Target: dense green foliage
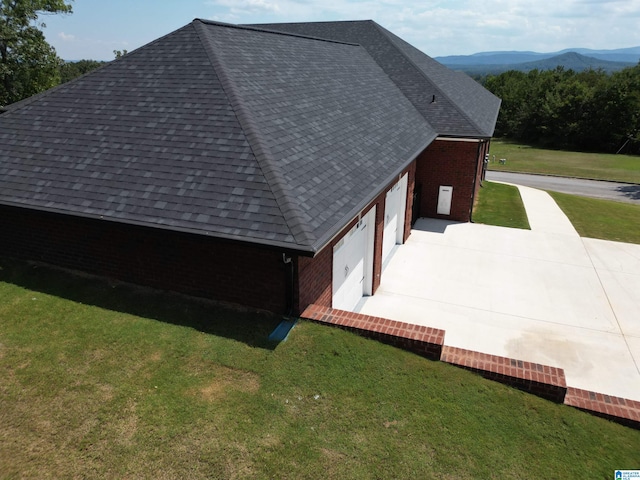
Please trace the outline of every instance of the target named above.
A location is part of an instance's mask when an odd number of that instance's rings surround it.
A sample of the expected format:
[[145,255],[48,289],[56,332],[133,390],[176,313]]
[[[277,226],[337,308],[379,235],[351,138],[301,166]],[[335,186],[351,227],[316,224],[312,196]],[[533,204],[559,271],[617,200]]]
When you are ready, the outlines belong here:
[[63,0],[1,0],[0,5],[0,106],[15,102],[57,85],[60,80],[60,69],[61,61],[52,46],[47,43],[41,30],[45,25],[37,20],[40,14],[71,13],[72,7]]
[[81,60],[76,62],[64,62],[60,68],[60,79],[61,83],[67,82],[77,77],[85,74],[104,64],[105,62],[90,60]]
[[626,152],[637,152],[640,147],[640,65],[609,74],[602,71],[589,70],[577,72],[560,67],[554,70],[543,71],[535,70],[528,73],[509,71],[497,76],[487,77],[485,87],[503,100],[496,130],[496,136],[505,136],[519,141],[533,143],[549,147],[596,151],[615,152],[624,146]]

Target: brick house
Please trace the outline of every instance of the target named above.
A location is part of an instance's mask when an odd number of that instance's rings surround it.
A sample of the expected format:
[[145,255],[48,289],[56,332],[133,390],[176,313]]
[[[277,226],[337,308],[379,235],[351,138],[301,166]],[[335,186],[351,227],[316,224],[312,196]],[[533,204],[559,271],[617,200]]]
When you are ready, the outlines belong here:
[[0,244],[3,255],[48,263],[132,282],[294,315],[312,303],[346,309],[353,309],[363,295],[372,295],[379,285],[385,259],[409,236],[412,220],[419,215],[469,221],[501,101],[465,75],[446,68],[372,21],[237,26],[197,20],[80,78],[5,108],[0,117]]

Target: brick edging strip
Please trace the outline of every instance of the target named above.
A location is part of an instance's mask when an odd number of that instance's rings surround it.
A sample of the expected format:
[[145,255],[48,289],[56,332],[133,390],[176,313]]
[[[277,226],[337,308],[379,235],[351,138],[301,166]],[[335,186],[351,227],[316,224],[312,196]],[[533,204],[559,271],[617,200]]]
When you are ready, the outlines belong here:
[[301,318],[338,327],[421,355],[434,360],[439,360],[477,373],[486,378],[503,383],[555,402],[564,404],[636,429],[640,429],[640,402],[611,396],[567,386],[563,369],[444,345],[445,331],[438,329],[311,304],[300,316]]
[[600,416],[632,428],[640,429],[640,401],[635,401],[603,394],[586,390],[569,387],[564,402],[565,404],[579,409],[595,415]]
[[324,307],[312,304],[301,314],[301,318],[327,324],[330,324],[366,337],[375,339],[421,355],[434,360],[440,359],[444,342],[444,331],[438,329],[412,324],[351,312]]
[[567,390],[565,377],[563,369],[534,363],[447,346],[443,346],[441,361],[452,364],[477,373],[486,378],[506,384],[558,403],[563,403]]

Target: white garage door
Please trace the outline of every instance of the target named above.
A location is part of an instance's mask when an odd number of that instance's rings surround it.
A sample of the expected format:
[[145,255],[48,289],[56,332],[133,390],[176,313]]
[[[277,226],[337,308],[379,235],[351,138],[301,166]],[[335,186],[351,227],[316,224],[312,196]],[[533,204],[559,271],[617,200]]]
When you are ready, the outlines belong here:
[[398,183],[397,183],[387,192],[385,202],[382,261],[384,263],[396,244],[402,244],[404,233],[404,219],[406,210],[407,178],[406,173]]
[[369,294],[371,290],[371,285],[373,250],[373,236],[375,213],[375,208],[364,217],[334,246],[333,259],[333,293],[332,304],[333,308],[350,311],[354,309],[364,294]]

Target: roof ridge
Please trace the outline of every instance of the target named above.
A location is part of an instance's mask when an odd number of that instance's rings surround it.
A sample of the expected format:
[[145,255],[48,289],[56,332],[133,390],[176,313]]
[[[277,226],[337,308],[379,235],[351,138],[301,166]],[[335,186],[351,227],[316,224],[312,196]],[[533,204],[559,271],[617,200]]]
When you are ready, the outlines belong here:
[[[268,33],[285,36],[308,39],[331,43],[355,46],[359,46],[359,44],[332,39],[289,32],[277,30],[273,30],[266,28],[261,28],[259,24],[233,24],[197,18],[193,20],[198,21],[205,24],[237,29],[245,30]],[[261,24],[264,25],[273,25],[271,24]]]
[[[314,240],[294,200],[294,196],[283,178],[283,173],[271,156],[270,152],[262,138],[261,134],[241,96],[231,79],[220,57],[214,49],[209,47],[205,41],[204,22],[196,19],[192,22],[197,34],[229,100],[239,122],[244,131],[252,151],[272,193],[289,231],[298,245],[312,245]],[[211,23],[220,26],[224,26],[218,23]]]
[[[459,114],[463,117],[479,132],[483,131],[476,122],[468,116],[466,112],[460,108],[456,102],[455,102],[433,81],[429,77],[415,62],[402,51],[396,43],[391,35],[395,35],[374,21],[372,21],[373,24],[378,31],[389,40],[392,45],[418,72],[424,78],[439,92],[447,99]],[[432,125],[426,118],[428,124]],[[398,39],[402,40],[401,38],[396,36]],[[425,55],[424,52],[420,52]]]

